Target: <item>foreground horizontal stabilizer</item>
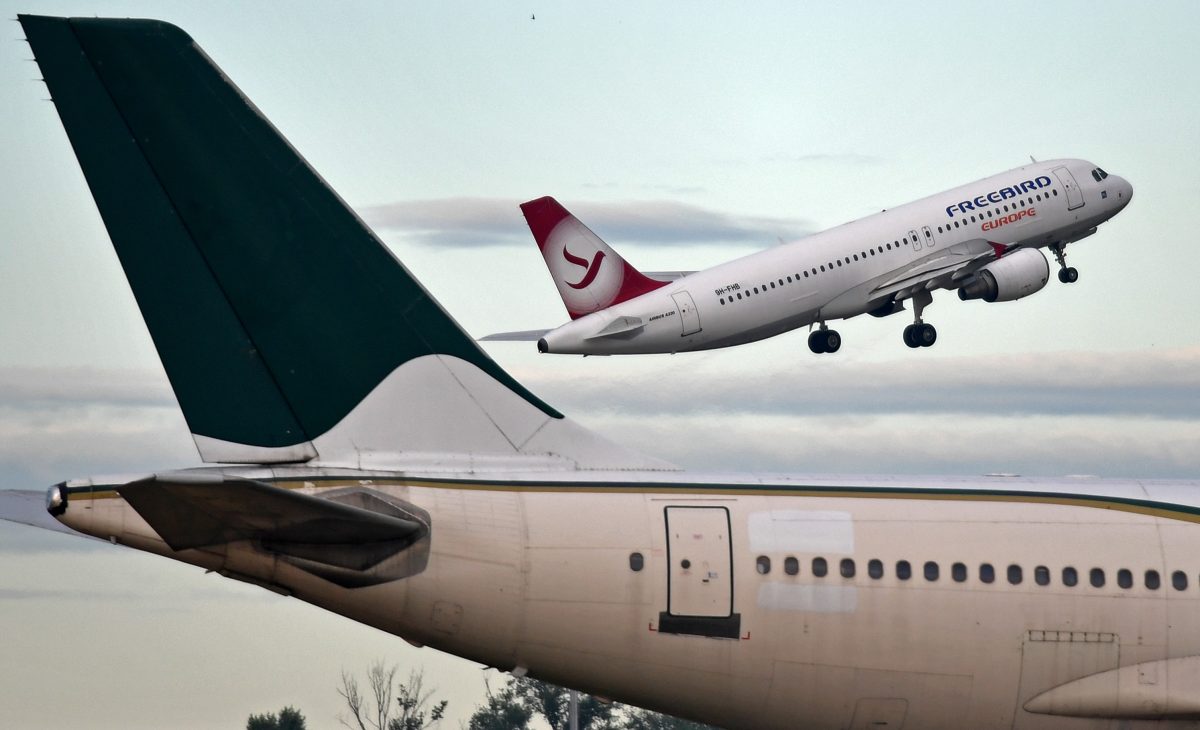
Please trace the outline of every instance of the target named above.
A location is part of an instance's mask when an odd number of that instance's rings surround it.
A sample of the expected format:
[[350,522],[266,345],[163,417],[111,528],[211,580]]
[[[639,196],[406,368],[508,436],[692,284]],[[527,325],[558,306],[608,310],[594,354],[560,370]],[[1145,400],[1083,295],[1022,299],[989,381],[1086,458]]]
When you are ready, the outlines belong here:
[[426,550],[402,560],[389,560],[429,535],[429,517],[420,509],[368,489],[351,488],[320,498],[257,481],[209,475],[157,475],[115,488],[174,551],[201,548],[245,540],[255,541],[259,547],[307,571],[349,588],[408,576],[423,569]]

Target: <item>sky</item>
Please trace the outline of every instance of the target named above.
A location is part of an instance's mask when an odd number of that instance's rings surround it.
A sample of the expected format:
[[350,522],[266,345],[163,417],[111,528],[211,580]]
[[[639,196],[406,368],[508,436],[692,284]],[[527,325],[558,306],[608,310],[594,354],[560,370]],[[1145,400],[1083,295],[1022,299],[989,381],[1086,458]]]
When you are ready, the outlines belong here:
[[[1135,200],[1094,236],[1067,249],[1081,280],[1011,303],[962,302],[942,292],[924,315],[940,332],[934,348],[911,351],[900,340],[908,314],[840,322],[844,346],[835,356],[812,356],[803,331],[721,352],[621,358],[538,356],[531,343],[489,343],[486,349],[502,366],[559,410],[612,438],[692,469],[805,473],[1094,475],[1112,477],[1200,477],[1200,315],[1190,251],[1200,157],[1200,52],[1192,38],[1200,7],[1193,2],[1129,3],[661,3],[429,2],[291,3],[3,2],[1,13],[162,18],[185,28],[472,335],[557,326],[567,316],[517,208],[525,200],[552,194],[642,270],[695,270],[1039,159],[1083,157],[1132,182]],[[0,528],[0,704],[6,723],[27,728],[243,727],[247,715],[297,705],[315,728],[337,727],[337,677],[379,659],[424,669],[449,701],[453,728],[483,696],[483,669],[283,597],[131,550],[8,524]],[[0,38],[0,488],[38,489],[70,477],[185,467],[200,462],[58,119],[16,23],[5,23]]]

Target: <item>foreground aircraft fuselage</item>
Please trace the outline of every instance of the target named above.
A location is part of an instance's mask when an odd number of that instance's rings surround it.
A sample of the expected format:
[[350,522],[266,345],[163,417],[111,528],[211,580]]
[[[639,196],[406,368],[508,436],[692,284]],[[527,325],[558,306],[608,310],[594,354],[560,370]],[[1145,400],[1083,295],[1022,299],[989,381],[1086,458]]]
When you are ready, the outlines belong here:
[[474,343],[182,31],[159,21],[19,17],[203,460],[240,463],[120,479],[71,481],[48,490],[48,512],[74,530],[211,570],[304,600],[424,645],[601,696],[731,728],[1040,728],[1145,728],[1187,724],[1200,716],[1200,484],[1075,480],[729,477],[694,474],[612,443],[566,418],[511,378]]
[[1121,211],[1133,197],[1130,183],[1083,160],[1066,159],[1036,162],[729,262],[667,282],[641,274],[550,197],[522,206],[572,321],[540,336],[540,352],[605,355],[685,352],[739,345],[818,323],[808,342],[814,353],[835,352],[842,340],[825,322],[869,313],[883,317],[900,311],[911,301],[915,321],[904,330],[904,342],[911,347],[932,346],[937,331],[921,317],[935,290],[958,290],[960,298],[993,302],[1015,300],[1039,291],[1049,280],[1049,264],[1040,248],[1049,248],[1060,261],[1059,281],[1073,283],[1079,274],[1065,263],[1065,246],[1095,233],[1096,227]]
[[285,468],[223,471],[315,496],[366,489],[428,516],[430,533],[424,569],[401,579],[357,588],[337,587],[248,542],[174,552],[108,484],[70,483],[62,521],[75,529],[283,592],[419,643],[506,670],[730,728],[1056,728],[1068,716],[1074,728],[1143,727],[1134,718],[1190,718],[1200,711],[1200,501],[1195,483],[1121,483],[1089,479],[1044,481],[1016,478],[887,480],[765,477],[732,481],[704,475],[580,473],[515,474],[481,480],[464,474],[412,477],[384,471]]

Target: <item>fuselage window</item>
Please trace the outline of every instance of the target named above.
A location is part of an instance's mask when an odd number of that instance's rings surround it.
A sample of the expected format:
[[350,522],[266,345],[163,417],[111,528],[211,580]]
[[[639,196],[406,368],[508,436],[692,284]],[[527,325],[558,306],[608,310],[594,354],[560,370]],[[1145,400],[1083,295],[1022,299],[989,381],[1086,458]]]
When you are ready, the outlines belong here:
[[859,258],[858,254],[854,254],[853,256],[853,260],[857,262]]
[[973,215],[971,217],[971,222],[973,223],[977,222],[976,217],[977,216]]
[[[776,288],[776,284],[773,282],[771,282],[770,285],[771,288]],[[765,287],[764,288],[765,290]]]
[[886,250],[891,250],[892,247],[890,243],[886,244]]
[[871,256],[875,256],[876,254],[876,252],[874,248],[870,249],[870,254]]
[[880,579],[883,575],[883,564],[881,560],[873,559],[868,562],[868,574],[871,579]]
[[1155,570],[1146,570],[1144,576],[1144,583],[1146,588],[1152,590],[1159,590],[1161,583],[1159,572]]
[[995,576],[994,567],[989,563],[981,563],[979,570],[979,577],[982,583],[990,584],[994,582]]
[[893,241],[894,246],[895,246],[898,248],[900,246],[900,242],[898,240],[894,240],[896,241]]
[[799,572],[799,563],[798,559],[792,556],[785,558],[784,566],[784,570],[787,575],[797,575]]
[[1050,582],[1050,570],[1045,566],[1036,566],[1034,575],[1036,584],[1040,586],[1047,586]]
[[759,556],[756,560],[756,566],[757,572],[761,575],[769,574],[771,567],[771,562],[769,557],[765,556]]
[[907,580],[911,578],[912,571],[910,563],[905,560],[901,560],[896,563],[896,575],[899,580]]
[[864,251],[863,251],[861,252],[860,252],[863,259],[865,259],[867,255],[868,254]]
[[1176,591],[1183,591],[1187,589],[1188,585],[1188,580],[1186,574],[1181,571],[1176,571],[1172,573],[1172,585]]
[[1132,574],[1130,570],[1126,569],[1120,569],[1117,574],[1117,582],[1119,587],[1123,589],[1128,589],[1132,587],[1133,583]]
[[952,577],[955,582],[964,582],[967,578],[967,569],[964,563],[957,562],[952,565],[951,572]]
[[640,572],[644,566],[644,556],[639,552],[632,552],[629,557],[629,565],[631,570],[635,572]]
[[926,580],[931,582],[939,580],[939,567],[937,563],[933,561],[927,561],[924,565],[924,576]]
[[809,276],[809,272],[807,271],[805,271],[803,275],[804,275],[805,278],[808,278]]
[[[778,284],[781,286],[785,285],[784,284],[784,282],[782,278],[778,280]],[[790,277],[788,277],[788,278],[790,282]]]
[[1057,197],[1058,193],[1057,189],[1053,189],[1052,192],[1053,196]]
[[1023,579],[1023,571],[1020,565],[1010,564],[1007,569],[1007,579],[1010,584],[1017,585],[1021,583]]
[[841,261],[840,259],[836,262],[838,267],[841,267],[843,264],[842,259]]
[[850,257],[846,257],[845,259],[845,263],[847,264],[851,263],[851,261]]
[[1041,194],[1037,194],[1035,197],[1036,200],[1040,202],[1042,200],[1042,196]]
[[849,558],[843,558],[840,563],[840,572],[842,577],[847,578],[853,578],[856,573],[856,569],[854,560]]
[[[817,270],[818,269],[814,268],[812,269],[812,273],[814,276],[817,275]],[[824,271],[824,270],[823,266],[821,270]]]
[[955,228],[959,228],[960,226],[958,221],[954,221],[954,226]]
[[1104,570],[1100,568],[1092,568],[1089,573],[1089,579],[1090,583],[1093,587],[1100,588],[1104,586],[1106,581]]
[[1078,575],[1076,569],[1072,567],[1064,567],[1062,571],[1062,581],[1065,586],[1072,587],[1078,584]]
[[793,281],[793,279],[791,275],[788,275],[787,277],[787,281],[788,283],[792,283]]
[[758,294],[759,293],[759,289],[758,287],[754,287],[753,292],[754,294]]
[[943,232],[943,230],[942,226],[938,226],[938,232],[941,233]]
[[817,577],[823,577],[827,575],[828,569],[826,560],[822,557],[813,558],[812,565],[812,572]]

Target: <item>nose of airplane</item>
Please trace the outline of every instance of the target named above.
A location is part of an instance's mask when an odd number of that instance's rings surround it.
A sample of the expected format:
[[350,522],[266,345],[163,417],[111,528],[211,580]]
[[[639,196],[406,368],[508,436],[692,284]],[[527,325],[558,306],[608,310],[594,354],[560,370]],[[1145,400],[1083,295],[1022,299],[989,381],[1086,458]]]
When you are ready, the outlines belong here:
[[1110,182],[1115,183],[1113,186],[1117,193],[1118,200],[1122,208],[1126,206],[1131,201],[1133,194],[1133,189],[1131,184],[1123,177],[1115,176],[1110,176]]

